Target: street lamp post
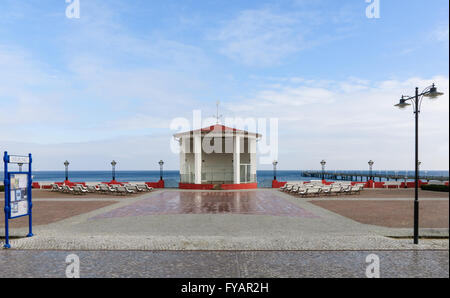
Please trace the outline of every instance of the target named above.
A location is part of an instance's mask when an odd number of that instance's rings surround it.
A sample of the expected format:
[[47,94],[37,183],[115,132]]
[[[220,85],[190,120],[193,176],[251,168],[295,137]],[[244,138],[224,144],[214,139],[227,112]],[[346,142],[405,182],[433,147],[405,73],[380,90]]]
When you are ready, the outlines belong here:
[[70,163],[66,160],[64,163],[65,169],[65,181],[69,181],[68,176],[68,167]]
[[157,163],[159,163],[160,169],[160,181],[164,180],[163,179],[163,168],[164,162],[165,161],[161,160]]
[[276,160],[272,162],[273,166],[273,170],[274,180],[277,180],[277,166],[278,162]]
[[419,88],[415,87],[415,96],[402,96],[399,102],[396,106],[402,109],[406,107],[412,105],[408,101],[412,103],[413,107],[413,111],[415,115],[415,189],[414,212],[414,244],[418,244],[419,240],[419,201],[418,194],[419,172],[419,151],[418,144],[419,140],[418,135],[419,115],[423,98],[423,97],[436,98],[439,96],[443,95],[443,93],[437,91],[435,84],[433,84],[426,88],[419,94]]
[[325,178],[325,169],[326,161],[324,160],[323,159],[320,163],[322,167],[322,180],[326,179]]
[[115,181],[116,179],[116,174],[115,167],[117,164],[117,163],[114,159],[111,163],[112,167],[112,181]]
[[368,162],[369,166],[369,174],[370,180],[373,180],[373,169],[374,161],[371,160]]

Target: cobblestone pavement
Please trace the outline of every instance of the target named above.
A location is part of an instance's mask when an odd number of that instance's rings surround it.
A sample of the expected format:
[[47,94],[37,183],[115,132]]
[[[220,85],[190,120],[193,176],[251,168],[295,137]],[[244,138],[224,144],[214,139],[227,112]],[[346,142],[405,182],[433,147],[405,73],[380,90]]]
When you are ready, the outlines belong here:
[[121,277],[147,277],[186,278],[265,278],[274,277],[299,278],[303,277],[336,278],[365,278],[365,272],[368,265],[365,258],[370,254],[376,254],[380,260],[380,278],[449,278],[449,252],[424,250],[420,251],[269,251],[214,251],[208,252],[196,251],[174,252],[148,251],[36,251],[2,250],[0,254],[0,278],[8,277],[23,278],[27,277],[64,278],[67,264],[64,262],[69,254],[76,254],[80,260],[80,278],[104,277],[108,278]]
[[[291,196],[275,190],[227,191],[190,191],[162,190],[136,197],[130,197],[111,205],[46,225],[36,226],[33,231],[36,236],[29,238],[24,237],[27,233],[26,228],[15,228],[11,230],[11,246],[15,249],[70,250],[271,250],[362,250],[449,249],[449,240],[441,238],[448,235],[448,229],[432,231],[433,239],[426,239],[418,246],[413,245],[411,239],[407,239],[412,233],[412,229],[397,229],[359,223],[353,220],[315,205],[309,201]],[[3,240],[0,229],[0,245]]]

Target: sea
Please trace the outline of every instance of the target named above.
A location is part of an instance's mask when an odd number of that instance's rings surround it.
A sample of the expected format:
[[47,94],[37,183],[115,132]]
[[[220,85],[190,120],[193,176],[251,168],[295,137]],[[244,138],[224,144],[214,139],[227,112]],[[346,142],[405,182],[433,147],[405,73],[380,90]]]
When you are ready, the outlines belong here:
[[[160,171],[116,171],[116,180],[124,182],[155,182],[159,180],[160,176]],[[111,171],[69,171],[69,180],[75,182],[103,182],[110,181],[112,177]],[[33,171],[33,181],[38,182],[56,182],[63,181],[65,177],[65,171]],[[277,170],[277,181],[308,181],[312,179],[318,179],[303,176],[303,170]],[[263,188],[270,188],[274,176],[273,170],[266,171],[259,170],[257,174],[258,187]],[[163,176],[166,188],[177,188],[180,178],[179,171],[164,171]],[[373,174],[384,174],[397,175],[401,177],[408,175],[413,176],[415,171],[375,171],[374,169]],[[428,177],[439,176],[449,176],[449,171],[421,171],[419,175]],[[369,171],[338,171],[339,172],[356,172],[367,175]],[[0,181],[2,182],[4,178],[3,172],[0,172]]]

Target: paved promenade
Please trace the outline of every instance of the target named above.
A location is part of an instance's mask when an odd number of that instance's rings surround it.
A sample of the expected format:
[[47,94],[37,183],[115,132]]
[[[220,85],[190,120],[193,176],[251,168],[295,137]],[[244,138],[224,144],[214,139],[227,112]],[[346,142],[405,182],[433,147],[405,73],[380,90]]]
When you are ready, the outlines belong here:
[[104,277],[109,278],[119,277],[198,278],[267,278],[274,277],[299,278],[304,277],[339,278],[343,277],[364,278],[367,266],[366,257],[370,254],[376,254],[380,261],[380,278],[433,278],[449,278],[449,251],[289,251],[213,251],[209,252],[201,251],[171,251],[167,252],[137,251],[38,251],[0,250],[0,278],[7,277],[24,278],[28,277],[55,278],[64,278],[67,264],[64,262],[69,254],[76,254],[80,261],[80,278]]
[[[221,191],[217,192],[197,191],[162,190],[134,197],[94,198],[81,197],[77,198],[44,198],[35,199],[35,204],[46,203],[75,208],[74,200],[88,204],[101,202],[105,204],[52,223],[45,223],[34,228],[35,237],[23,238],[26,233],[26,227],[14,227],[10,233],[14,238],[11,244],[14,249],[75,250],[361,250],[448,249],[449,245],[448,239],[438,239],[448,235],[448,225],[436,228],[420,230],[422,235],[432,235],[433,239],[423,239],[418,247],[413,244],[410,238],[413,229],[401,227],[383,227],[376,222],[369,224],[359,222],[347,215],[319,206],[314,202],[323,200],[300,199],[274,190],[262,190],[248,191]],[[340,197],[328,199],[337,201],[357,200],[357,197]],[[444,202],[449,200],[441,197],[423,200]]]

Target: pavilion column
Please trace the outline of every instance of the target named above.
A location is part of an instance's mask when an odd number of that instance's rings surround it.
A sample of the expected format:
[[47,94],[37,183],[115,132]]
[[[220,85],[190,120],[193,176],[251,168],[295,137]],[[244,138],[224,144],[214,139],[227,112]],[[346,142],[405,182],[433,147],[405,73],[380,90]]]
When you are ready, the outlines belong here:
[[180,160],[180,174],[182,178],[183,176],[182,182],[186,182],[189,181],[188,178],[190,173],[188,172],[186,164],[186,154],[189,153],[189,147],[190,139],[187,137],[182,137],[180,141],[181,141]]
[[237,133],[234,137],[233,160],[233,168],[234,176],[233,174],[234,179],[233,183],[236,184],[240,184],[240,152],[241,148],[240,143],[241,145],[241,138]]
[[194,144],[193,143],[194,155],[194,164],[195,180],[195,184],[200,184],[202,183],[202,179],[201,175],[202,171],[202,154],[201,139],[201,135],[199,134],[194,134],[193,140]]
[[[251,138],[248,139],[249,145],[250,164],[250,170],[251,180],[253,180],[256,176],[257,167],[256,154],[256,138],[251,137]],[[251,182],[257,182],[255,181],[257,180],[253,181]]]

